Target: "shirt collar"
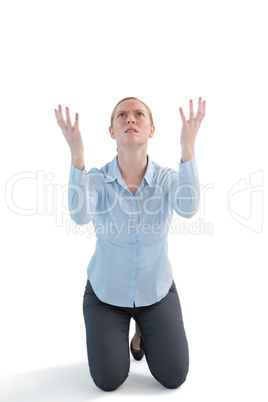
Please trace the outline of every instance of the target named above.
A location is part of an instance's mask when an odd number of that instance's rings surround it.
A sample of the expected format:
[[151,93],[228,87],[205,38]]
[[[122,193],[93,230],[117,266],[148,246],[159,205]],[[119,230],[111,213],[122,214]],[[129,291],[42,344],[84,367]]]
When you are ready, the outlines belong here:
[[[125,184],[125,183],[122,177],[118,164],[118,155],[116,155],[109,165],[107,174],[105,180],[105,182],[111,182],[117,179],[118,183],[122,185],[124,188]],[[148,162],[144,178],[151,187],[152,184],[154,167],[153,162],[148,154],[147,153],[147,158]]]

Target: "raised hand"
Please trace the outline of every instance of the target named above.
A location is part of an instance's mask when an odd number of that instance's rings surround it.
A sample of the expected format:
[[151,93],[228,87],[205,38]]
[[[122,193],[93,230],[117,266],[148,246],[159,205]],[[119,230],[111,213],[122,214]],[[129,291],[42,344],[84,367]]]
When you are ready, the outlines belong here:
[[199,97],[198,108],[195,118],[194,115],[193,102],[191,98],[190,103],[190,115],[189,120],[186,120],[183,110],[179,108],[182,120],[182,128],[181,133],[180,142],[182,149],[182,153],[187,154],[194,154],[194,147],[196,136],[202,121],[205,115],[206,111],[206,101],[202,101],[202,97]]
[[70,148],[72,156],[76,156],[84,154],[84,147],[82,138],[81,133],[79,129],[79,118],[78,113],[76,113],[74,126],[72,124],[69,109],[70,108],[66,107],[66,122],[64,119],[61,105],[59,105],[58,110],[54,108],[57,121],[61,129]]

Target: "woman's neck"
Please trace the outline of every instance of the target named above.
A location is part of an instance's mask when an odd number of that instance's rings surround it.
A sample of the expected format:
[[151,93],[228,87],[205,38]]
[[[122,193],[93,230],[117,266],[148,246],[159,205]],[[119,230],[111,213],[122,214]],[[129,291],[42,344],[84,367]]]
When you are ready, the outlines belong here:
[[118,164],[122,177],[125,181],[128,180],[142,180],[145,174],[147,167],[148,163],[147,156],[147,148],[142,149],[138,149],[132,150],[134,149],[120,150],[120,147],[118,150],[118,156],[117,160]]

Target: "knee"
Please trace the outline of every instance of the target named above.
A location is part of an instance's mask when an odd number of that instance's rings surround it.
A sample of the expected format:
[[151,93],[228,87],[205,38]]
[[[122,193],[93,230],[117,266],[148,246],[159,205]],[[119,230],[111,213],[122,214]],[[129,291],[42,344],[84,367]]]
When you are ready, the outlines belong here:
[[187,375],[188,371],[187,372],[183,371],[179,371],[181,372],[175,372],[171,374],[168,376],[163,377],[157,380],[163,385],[163,386],[170,389],[174,389],[180,387],[186,380]]
[[175,378],[170,378],[163,382],[160,383],[165,387],[170,389],[174,389],[179,387],[186,381],[186,377],[182,378],[178,378],[179,377]]
[[108,376],[103,376],[97,379],[97,378],[92,377],[92,378],[94,382],[97,387],[104,391],[113,391],[117,389],[126,379],[128,377],[128,373],[127,375],[122,378],[123,377]]

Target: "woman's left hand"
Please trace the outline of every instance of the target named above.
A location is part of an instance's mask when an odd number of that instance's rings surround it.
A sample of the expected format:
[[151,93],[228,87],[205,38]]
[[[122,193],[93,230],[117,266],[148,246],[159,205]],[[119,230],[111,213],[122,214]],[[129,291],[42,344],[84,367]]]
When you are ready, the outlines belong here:
[[202,101],[202,97],[199,98],[198,110],[195,117],[194,116],[193,102],[191,98],[190,103],[190,115],[189,120],[186,120],[185,116],[181,107],[179,110],[181,115],[183,125],[182,126],[180,142],[181,146],[184,151],[190,151],[194,152],[194,145],[198,130],[205,115],[206,109],[206,101]]

